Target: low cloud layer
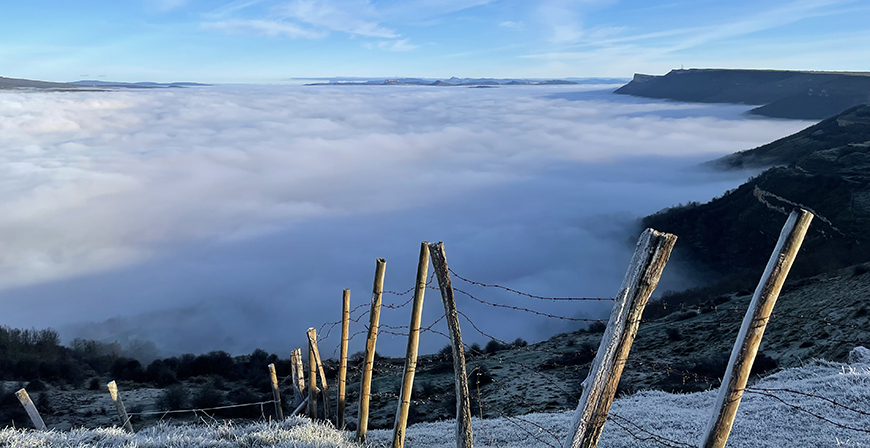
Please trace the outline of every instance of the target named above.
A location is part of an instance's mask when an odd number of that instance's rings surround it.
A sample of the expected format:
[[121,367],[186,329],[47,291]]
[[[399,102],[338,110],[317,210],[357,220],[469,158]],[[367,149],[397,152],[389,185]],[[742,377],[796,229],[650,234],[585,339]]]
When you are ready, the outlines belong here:
[[[677,203],[711,198],[744,181],[747,174],[707,173],[695,167],[698,162],[762,144],[799,130],[809,123],[742,117],[747,107],[659,102],[612,95],[612,86],[483,89],[403,87],[239,87],[94,93],[1,93],[0,104],[0,299],[5,305],[1,324],[22,327],[52,325],[66,334],[126,340],[152,339],[162,348],[174,352],[223,349],[243,354],[256,346],[283,353],[300,344],[307,328],[340,318],[341,289],[351,288],[354,305],[369,301],[375,257],[387,258],[387,289],[400,291],[412,287],[419,242],[444,240],[451,266],[470,279],[504,284],[543,295],[612,297],[618,287],[632,249],[636,218]],[[578,326],[490,308],[459,296],[459,307],[496,337],[536,339]],[[482,298],[533,307],[564,315],[595,318],[606,315],[606,304],[542,304],[469,288]],[[424,323],[432,322],[443,310],[437,291],[428,292]],[[677,287],[693,280],[692,273],[671,270],[662,287]],[[382,323],[407,326],[409,309],[385,312]],[[401,353],[402,339],[384,335],[382,348],[389,353]],[[424,351],[437,349],[447,342],[429,334],[423,341]],[[467,339],[485,342],[483,337],[466,327]],[[406,299],[387,295],[386,302],[402,302]],[[359,336],[351,349],[363,347]]]

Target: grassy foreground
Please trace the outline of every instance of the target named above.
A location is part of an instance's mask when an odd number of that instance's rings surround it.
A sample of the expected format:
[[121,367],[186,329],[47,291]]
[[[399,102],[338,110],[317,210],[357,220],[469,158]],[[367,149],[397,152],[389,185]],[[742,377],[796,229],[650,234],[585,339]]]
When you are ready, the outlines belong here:
[[[757,392],[745,394],[728,447],[760,448],[789,446],[810,447],[870,447],[870,364],[866,350],[854,352],[852,365],[813,360],[803,366],[784,370],[763,379],[752,387]],[[300,418],[291,418],[282,422],[257,423],[236,426],[229,422],[175,425],[165,422],[130,435],[117,428],[42,432],[9,428],[0,430],[0,446],[22,448],[50,447],[151,448],[175,447],[196,448],[286,447],[303,448],[325,447],[348,448],[361,446],[352,441],[353,434]],[[687,394],[672,394],[655,391],[645,391],[616,399],[599,448],[680,446],[696,445],[706,424],[716,391]],[[567,433],[571,412],[529,414],[521,418],[474,420],[475,446],[511,448],[543,446],[558,446]],[[452,421],[416,424],[408,429],[406,447],[429,448],[455,446]],[[389,446],[392,431],[370,431],[368,446],[375,447]],[[763,388],[773,392],[779,399],[761,393]],[[662,437],[663,444],[654,440],[652,434]]]

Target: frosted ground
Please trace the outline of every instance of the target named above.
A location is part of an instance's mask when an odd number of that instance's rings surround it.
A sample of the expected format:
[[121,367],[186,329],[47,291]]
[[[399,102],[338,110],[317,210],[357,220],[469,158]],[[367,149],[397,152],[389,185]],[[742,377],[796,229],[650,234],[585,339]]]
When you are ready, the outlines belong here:
[[[852,364],[812,361],[801,367],[784,370],[761,380],[752,388],[774,390],[788,389],[816,396],[776,392],[789,406],[776,399],[753,393],[745,394],[728,444],[730,448],[805,447],[870,447],[870,356],[866,350],[853,352]],[[169,447],[203,448],[208,447],[358,447],[352,440],[352,435],[298,417],[279,423],[264,423],[236,426],[230,423],[220,423],[178,426],[165,424],[143,429],[132,436],[117,428],[106,429],[40,432],[12,429],[0,430],[0,446],[21,447],[128,447],[132,448]],[[696,445],[707,422],[716,391],[679,395],[653,391],[644,391],[615,401],[600,443],[600,448],[667,446],[648,439],[649,435],[638,430],[633,425],[668,439],[671,446]],[[517,419],[474,420],[475,446],[511,448],[556,445],[566,436],[571,412],[546,414],[530,414]],[[428,448],[455,446],[453,421],[415,424],[407,430],[406,446]],[[392,431],[376,430],[369,433],[369,447],[389,446]],[[796,408],[803,409],[837,423],[865,431],[850,430],[822,420]],[[823,397],[851,409],[836,406],[818,397]],[[635,432],[633,436],[616,423]]]

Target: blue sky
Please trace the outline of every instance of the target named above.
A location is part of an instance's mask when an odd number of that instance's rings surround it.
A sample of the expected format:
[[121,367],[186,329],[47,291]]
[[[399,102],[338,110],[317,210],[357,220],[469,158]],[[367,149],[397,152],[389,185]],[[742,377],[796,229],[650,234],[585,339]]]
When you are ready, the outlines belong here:
[[701,1],[529,0],[221,0],[130,0],[116,1],[4,0],[0,17],[0,76],[66,81],[81,79],[277,83],[295,77],[365,76],[480,77],[630,77],[634,72],[661,73],[680,67],[708,67],[870,71],[870,2],[847,0]]

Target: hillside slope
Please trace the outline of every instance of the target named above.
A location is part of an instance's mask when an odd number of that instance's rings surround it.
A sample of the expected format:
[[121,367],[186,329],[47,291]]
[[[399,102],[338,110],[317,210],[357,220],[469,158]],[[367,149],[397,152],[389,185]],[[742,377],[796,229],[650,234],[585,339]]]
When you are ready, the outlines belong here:
[[811,210],[816,216],[792,272],[792,278],[811,276],[870,260],[870,251],[866,250],[870,237],[866,231],[870,225],[870,106],[853,109],[801,132],[756,149],[731,155],[717,161],[716,165],[731,168],[777,163],[789,165],[769,169],[735,189],[705,204],[692,204],[663,210],[642,220],[643,225],[679,235],[681,239],[674,252],[678,259],[688,260],[710,270],[713,280],[744,281],[739,287],[751,287],[746,280],[752,281],[763,268],[788,212],[796,206]]
[[686,70],[673,70],[662,76],[636,74],[631,82],[616,90],[614,93],[687,102],[748,104],[761,106],[749,112],[753,114],[777,118],[804,119],[820,119],[831,116],[856,105],[870,103],[870,73],[814,72],[759,70],[690,69]]

